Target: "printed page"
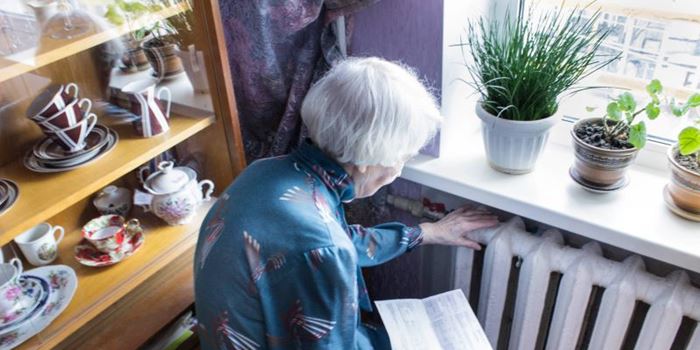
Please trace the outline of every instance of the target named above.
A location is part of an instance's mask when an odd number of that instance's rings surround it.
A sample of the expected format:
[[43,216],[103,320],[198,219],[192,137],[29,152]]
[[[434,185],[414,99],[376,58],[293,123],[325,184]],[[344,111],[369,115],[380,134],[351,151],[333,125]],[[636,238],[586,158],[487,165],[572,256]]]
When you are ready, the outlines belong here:
[[454,290],[452,291],[432,296],[423,300],[426,312],[432,324],[433,330],[437,337],[441,349],[446,350],[479,349],[477,350],[491,350],[492,348],[481,326],[471,308],[466,298],[461,290]]
[[377,307],[389,336],[393,350],[430,350],[441,349],[422,301],[415,299],[394,299],[396,300],[374,301]]

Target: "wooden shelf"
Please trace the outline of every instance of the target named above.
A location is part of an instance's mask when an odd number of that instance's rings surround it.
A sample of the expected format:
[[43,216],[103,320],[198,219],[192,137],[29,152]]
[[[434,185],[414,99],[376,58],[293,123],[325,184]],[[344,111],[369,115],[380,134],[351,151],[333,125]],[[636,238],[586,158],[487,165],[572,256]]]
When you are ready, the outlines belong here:
[[7,56],[0,59],[0,82],[34,70],[67,57],[71,56],[127,34],[146,25],[181,13],[190,9],[185,1],[153,13],[145,15],[131,23],[125,23],[119,26],[108,28],[102,31],[92,33],[72,40],[60,39],[53,39],[43,36],[37,47]]
[[26,169],[20,159],[0,168],[0,177],[14,180],[19,186],[20,195],[13,207],[0,217],[0,246],[8,243],[18,234],[55,215],[82,199],[90,195],[156,156],[214,123],[215,119],[213,115],[200,116],[196,118],[173,115],[170,121],[170,130],[165,134],[150,138],[137,137],[130,124],[110,125],[110,118],[99,119],[118,132],[120,138],[115,148],[102,158],[87,166],[67,172],[48,174],[35,173]]
[[78,279],[78,286],[75,296],[66,310],[46,329],[21,345],[20,349],[51,349],[92,320],[105,310],[156,273],[192,248],[196,243],[201,223],[215,200],[202,204],[195,219],[190,224],[181,226],[168,226],[162,221],[151,214],[145,214],[138,217],[145,231],[145,245],[134,255],[115,265],[108,267],[87,267],[80,264],[74,259],[73,248],[82,239],[79,231],[67,233],[59,248],[59,256],[54,264],[65,264],[75,269]]

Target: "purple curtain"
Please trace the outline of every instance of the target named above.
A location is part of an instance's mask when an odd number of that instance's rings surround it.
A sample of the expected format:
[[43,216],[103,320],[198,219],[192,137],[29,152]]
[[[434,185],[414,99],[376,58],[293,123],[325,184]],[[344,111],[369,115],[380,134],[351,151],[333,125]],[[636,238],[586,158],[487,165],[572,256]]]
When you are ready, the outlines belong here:
[[325,72],[333,61],[342,58],[330,23],[340,15],[348,15],[379,0],[220,0],[220,6],[225,32],[245,151],[249,162],[262,157],[285,154],[295,147],[304,136],[299,110],[304,97],[312,82]]

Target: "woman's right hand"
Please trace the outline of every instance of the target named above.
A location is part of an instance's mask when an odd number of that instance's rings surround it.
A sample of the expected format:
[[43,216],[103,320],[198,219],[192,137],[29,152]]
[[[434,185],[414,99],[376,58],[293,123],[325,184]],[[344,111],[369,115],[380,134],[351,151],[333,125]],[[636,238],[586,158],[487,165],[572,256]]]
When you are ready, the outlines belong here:
[[466,247],[477,250],[481,249],[480,244],[469,237],[469,233],[475,230],[496,226],[498,222],[497,216],[493,214],[485,208],[474,209],[468,205],[451,212],[437,222],[420,224],[423,234],[423,244],[434,244]]

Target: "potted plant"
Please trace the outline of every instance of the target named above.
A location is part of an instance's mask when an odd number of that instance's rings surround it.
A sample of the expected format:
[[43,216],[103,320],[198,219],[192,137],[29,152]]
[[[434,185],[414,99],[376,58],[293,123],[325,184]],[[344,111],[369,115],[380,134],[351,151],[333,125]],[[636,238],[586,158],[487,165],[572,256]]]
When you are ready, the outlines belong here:
[[473,86],[481,98],[476,107],[476,114],[482,121],[482,132],[486,155],[491,166],[498,171],[513,174],[521,174],[531,172],[546,143],[549,131],[558,119],[554,115],[558,108],[560,99],[567,92],[572,94],[580,90],[573,88],[581,79],[606,65],[617,57],[603,58],[595,53],[609,31],[605,29],[597,29],[595,24],[601,13],[596,11],[588,19],[578,7],[568,14],[563,9],[550,10],[536,17],[531,10],[525,13],[523,0],[521,0],[517,17],[513,19],[510,15],[488,22],[483,18],[469,25],[470,35],[466,45],[474,61],[466,64]]
[[[140,46],[145,37],[149,34],[147,28],[138,28],[123,36],[122,40],[126,49],[121,60],[122,64],[119,68],[123,71],[128,72],[133,72],[145,70],[149,67],[149,62],[144,52]],[[136,19],[151,12],[161,10],[163,6],[153,3],[147,4],[137,1],[128,2],[123,0],[118,0],[114,3],[107,5],[107,10],[104,16],[108,21],[115,25],[131,24]]]
[[176,53],[178,49],[178,32],[166,19],[155,23],[149,30],[150,33],[148,38],[142,42],[140,46],[145,52],[149,62],[154,71],[154,76],[160,79],[164,79],[169,78],[183,72],[182,62]]
[[575,124],[571,131],[575,153],[575,161],[569,172],[571,177],[586,189],[599,192],[608,192],[618,190],[625,186],[629,181],[626,175],[626,170],[646,143],[646,123],[639,118],[644,113],[649,120],[655,120],[660,113],[662,85],[659,80],[652,80],[645,88],[651,100],[646,104],[638,106],[633,95],[627,92],[621,94],[608,104],[604,116],[599,118],[588,118],[580,120]]
[[[676,214],[695,221],[700,221],[700,120],[695,119],[694,124],[685,128],[678,134],[678,143],[667,152],[672,174],[671,181],[664,190],[664,195],[667,204]],[[695,94],[683,105],[679,106],[672,104],[673,115],[680,116],[686,113],[689,109],[700,107],[700,94]]]

